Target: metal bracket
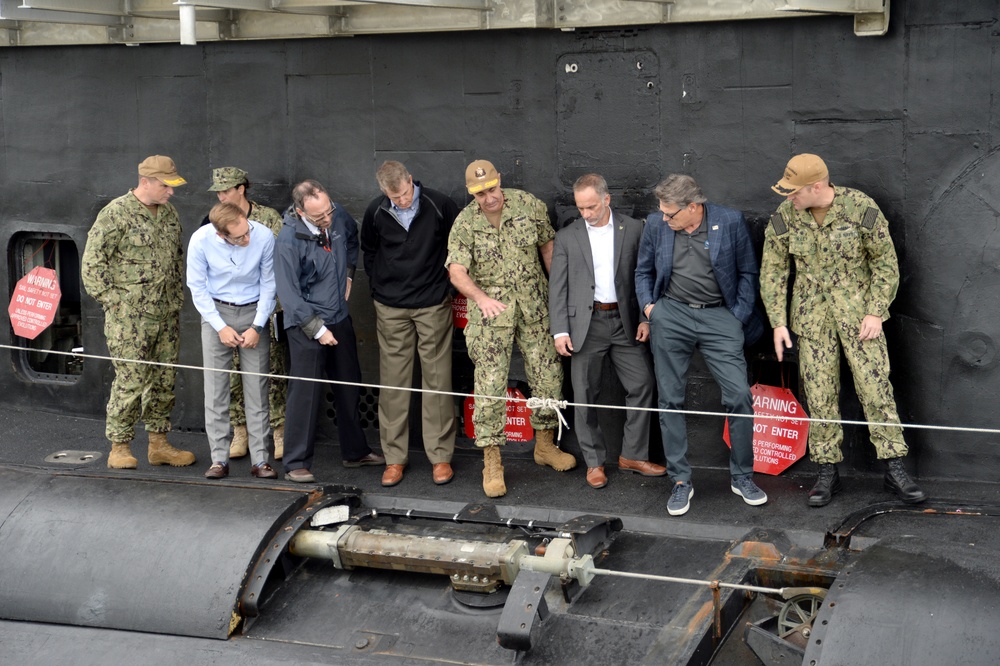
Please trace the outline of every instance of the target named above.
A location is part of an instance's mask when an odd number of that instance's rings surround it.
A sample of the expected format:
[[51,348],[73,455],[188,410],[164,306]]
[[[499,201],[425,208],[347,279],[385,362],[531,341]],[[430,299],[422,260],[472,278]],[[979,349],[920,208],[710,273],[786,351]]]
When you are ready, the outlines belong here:
[[501,647],[512,650],[527,651],[531,649],[531,634],[536,618],[544,620],[549,613],[544,597],[551,575],[547,573],[523,570],[518,575],[510,591],[497,628],[497,638]]
[[789,0],[785,6],[775,8],[775,11],[789,12],[854,15],[854,32],[856,36],[881,36],[886,34],[889,24],[890,0]]

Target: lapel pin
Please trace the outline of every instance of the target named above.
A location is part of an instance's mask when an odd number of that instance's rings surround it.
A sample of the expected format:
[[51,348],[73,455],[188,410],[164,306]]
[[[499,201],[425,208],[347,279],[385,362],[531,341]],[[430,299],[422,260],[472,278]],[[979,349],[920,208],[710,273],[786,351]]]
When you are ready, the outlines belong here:
[[718,225],[713,225],[712,228],[713,231],[718,229],[719,228]]

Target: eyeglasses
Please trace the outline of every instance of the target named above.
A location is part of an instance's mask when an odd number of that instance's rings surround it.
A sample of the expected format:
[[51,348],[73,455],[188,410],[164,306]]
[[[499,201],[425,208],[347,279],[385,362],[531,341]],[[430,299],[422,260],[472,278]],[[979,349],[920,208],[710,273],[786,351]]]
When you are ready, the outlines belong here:
[[668,222],[673,221],[676,215],[686,209],[686,207],[682,207],[672,213],[667,213],[661,210],[661,212],[664,216],[664,220]]
[[232,244],[237,245],[248,239],[253,228],[248,226],[248,231],[240,236],[231,236],[228,234],[225,235],[226,240]]
[[314,218],[307,215],[303,212],[302,215],[305,220],[315,225],[327,219],[332,217],[335,211],[335,207],[331,205],[331,208],[326,212]]

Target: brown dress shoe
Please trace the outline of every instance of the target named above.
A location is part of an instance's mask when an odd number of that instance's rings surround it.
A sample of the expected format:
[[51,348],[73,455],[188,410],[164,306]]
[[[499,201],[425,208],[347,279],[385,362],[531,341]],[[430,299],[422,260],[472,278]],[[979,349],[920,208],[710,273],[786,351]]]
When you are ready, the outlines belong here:
[[587,482],[592,488],[597,489],[605,487],[607,484],[607,479],[603,467],[594,467],[590,468],[587,468],[586,479]]
[[664,476],[668,473],[666,467],[647,461],[632,460],[619,457],[618,463],[620,471],[628,471],[650,477]]
[[454,474],[450,463],[434,463],[432,473],[434,483],[438,485],[443,485],[453,480]]
[[361,458],[354,460],[344,460],[342,463],[345,468],[357,468],[365,466],[381,466],[386,464],[384,456],[378,453],[372,452]]
[[311,472],[308,469],[302,468],[301,469],[297,469],[286,471],[284,479],[298,483],[310,483],[315,482],[315,478]]
[[383,472],[381,483],[383,487],[391,487],[400,483],[403,478],[404,465],[400,464],[387,464],[384,473]]
[[271,466],[267,462],[263,462],[251,467],[251,475],[257,478],[270,479],[277,478],[277,474]]
[[213,463],[209,469],[204,474],[205,478],[214,479],[222,479],[229,475],[229,467],[227,463]]

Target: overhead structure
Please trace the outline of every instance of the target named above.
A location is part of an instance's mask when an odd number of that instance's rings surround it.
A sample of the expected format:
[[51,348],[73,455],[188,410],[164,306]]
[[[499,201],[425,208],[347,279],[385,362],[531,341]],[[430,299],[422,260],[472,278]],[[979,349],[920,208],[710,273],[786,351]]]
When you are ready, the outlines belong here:
[[889,0],[661,0],[591,0],[584,2],[549,0],[0,0],[0,46],[172,43],[192,44],[209,41],[310,38],[374,34],[507,29],[554,29],[601,28],[716,21],[769,19],[807,14],[854,16],[854,33],[862,37],[886,34],[889,18]]

